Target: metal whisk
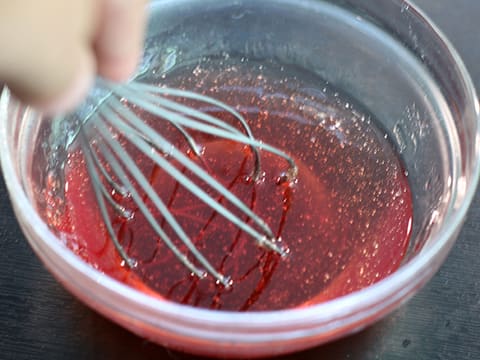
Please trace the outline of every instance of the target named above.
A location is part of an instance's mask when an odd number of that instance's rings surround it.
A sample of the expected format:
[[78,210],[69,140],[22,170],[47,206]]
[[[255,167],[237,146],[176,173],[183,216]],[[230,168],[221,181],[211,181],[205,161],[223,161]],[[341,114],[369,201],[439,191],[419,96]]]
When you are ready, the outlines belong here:
[[[124,145],[115,134],[119,134],[154,163],[201,201],[251,237],[258,245],[282,255],[287,253],[268,225],[244,203],[213,177],[198,162],[194,162],[186,153],[178,148],[157,130],[153,128],[132,109],[138,109],[174,126],[185,140],[194,156],[201,157],[201,152],[192,134],[200,132],[247,145],[252,149],[254,168],[252,176],[255,181],[261,174],[261,151],[266,151],[284,158],[289,166],[285,174],[290,179],[295,179],[297,168],[292,158],[282,151],[255,139],[249,126],[241,114],[230,106],[209,97],[188,91],[160,87],[134,81],[126,85],[117,85],[101,82],[105,94],[99,104],[97,97],[95,105],[82,120],[78,133],[92,185],[106,229],[118,252],[127,266],[136,267],[137,261],[129,256],[117,237],[112,224],[111,209],[125,218],[132,217],[132,211],[119,204],[118,195],[131,198],[157,235],[189,270],[198,277],[213,276],[219,284],[228,287],[232,285],[230,277],[217,271],[214,267],[196,247],[167,206],[154,189]],[[191,100],[232,115],[238,126],[234,126],[211,115],[173,100],[178,98]],[[176,163],[190,171],[195,177],[230,203],[242,216],[236,215],[178,169]],[[145,196],[172,229],[175,235],[187,248],[189,253],[183,253],[164,229],[145,201]],[[95,126],[95,138],[90,138],[86,129],[86,124]]]

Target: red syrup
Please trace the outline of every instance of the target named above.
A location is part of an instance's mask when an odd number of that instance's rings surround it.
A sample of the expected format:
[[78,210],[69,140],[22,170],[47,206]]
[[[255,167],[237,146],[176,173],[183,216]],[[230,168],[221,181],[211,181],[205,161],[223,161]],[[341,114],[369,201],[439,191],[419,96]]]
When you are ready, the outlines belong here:
[[[198,67],[189,72],[190,76],[172,76],[169,85],[187,88],[197,86],[198,90],[230,104],[236,104],[248,122],[256,138],[283,150],[293,157],[299,169],[296,182],[281,182],[282,175],[288,168],[286,161],[276,155],[261,151],[261,179],[253,181],[251,177],[254,162],[251,149],[247,146],[197,133],[192,133],[203,150],[201,160],[190,154],[188,147],[177,131],[150,115],[137,110],[138,114],[191,157],[262,217],[289,250],[289,254],[283,257],[256,245],[255,241],[204,204],[148,159],[125,144],[147,178],[201,252],[222,273],[232,277],[233,285],[228,290],[218,285],[212,277],[199,279],[191,274],[159,239],[130,199],[119,200],[135,214],[130,220],[113,216],[115,232],[130,256],[139,262],[133,270],[124,266],[105,230],[89,180],[82,152],[73,146],[65,168],[65,204],[62,216],[57,219],[55,226],[62,233],[67,245],[87,262],[115,278],[150,294],[188,305],[213,309],[245,311],[284,309],[326,301],[366,287],[389,275],[399,267],[408,246],[412,216],[412,202],[407,178],[393,148],[367,116],[328,89],[314,90],[314,82],[284,69],[246,66],[231,67],[218,63],[214,70]],[[155,213],[167,234],[174,238],[174,233],[160,214]],[[226,121],[232,121],[223,112],[213,114]],[[188,177],[193,178],[187,171],[179,167]]]

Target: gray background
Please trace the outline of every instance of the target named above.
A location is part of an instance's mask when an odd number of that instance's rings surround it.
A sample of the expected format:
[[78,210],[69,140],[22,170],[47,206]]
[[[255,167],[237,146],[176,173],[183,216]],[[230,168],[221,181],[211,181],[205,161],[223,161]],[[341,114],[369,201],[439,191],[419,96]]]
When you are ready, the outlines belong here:
[[[72,297],[51,277],[38,261],[25,241],[13,216],[2,179],[0,181],[0,359],[166,359],[199,360],[200,358],[174,353],[140,339],[99,316]],[[408,303],[382,321],[358,334],[327,345],[300,353],[279,358],[284,360],[313,359],[480,359],[480,231],[480,195],[479,191],[460,237],[447,261],[432,281]],[[479,30],[480,0],[418,0],[417,2],[448,36],[462,56],[478,89],[480,89],[480,49]]]

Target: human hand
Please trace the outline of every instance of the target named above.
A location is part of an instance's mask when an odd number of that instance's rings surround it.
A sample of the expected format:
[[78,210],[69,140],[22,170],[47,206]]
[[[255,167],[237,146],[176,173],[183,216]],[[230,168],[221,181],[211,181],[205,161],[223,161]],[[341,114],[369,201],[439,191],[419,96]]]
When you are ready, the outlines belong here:
[[48,113],[63,112],[71,109],[80,102],[87,92],[97,74],[113,81],[123,81],[129,78],[134,71],[141,53],[145,19],[145,7],[147,0],[0,0],[0,83],[5,82],[15,95],[22,101]]

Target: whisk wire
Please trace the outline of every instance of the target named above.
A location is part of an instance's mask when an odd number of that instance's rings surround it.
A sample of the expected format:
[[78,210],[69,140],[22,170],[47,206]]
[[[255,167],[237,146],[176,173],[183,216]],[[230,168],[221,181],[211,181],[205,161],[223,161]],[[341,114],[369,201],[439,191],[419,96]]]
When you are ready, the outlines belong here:
[[[132,84],[132,89],[124,87],[117,87],[117,92],[128,98],[132,98],[136,92],[144,90],[145,91],[140,102],[136,105],[144,105],[149,104],[146,109],[152,113],[165,119],[174,126],[180,129],[185,133],[184,127],[174,120],[176,115],[184,117],[186,119],[190,119],[200,120],[206,123],[230,132],[239,136],[244,134],[236,128],[208,114],[193,108],[178,103],[171,100],[154,95],[163,94],[163,92],[157,93],[155,87],[141,84]],[[213,106],[217,109],[221,109],[227,111],[238,121],[248,137],[253,139],[253,135],[244,118],[237,112],[233,109],[215,100],[211,99],[208,104]],[[254,179],[258,179],[260,175],[261,163],[259,150],[254,146],[250,146],[254,154],[255,162],[254,170],[252,175]],[[190,99],[207,101],[208,98],[199,96],[192,96]],[[186,92],[175,89],[171,89],[177,96]]]
[[87,170],[91,178],[92,183],[95,196],[97,200],[100,212],[107,230],[108,234],[120,256],[124,260],[128,266],[132,268],[136,266],[137,262],[128,255],[118,239],[111,223],[109,220],[108,210],[105,203],[106,194],[101,189],[102,182],[98,173],[96,170],[94,156],[89,148],[85,133],[81,130],[79,134],[82,143],[82,147],[84,150],[84,154],[86,161]]
[[[181,109],[182,105],[178,104],[178,111],[170,111],[152,101],[148,94],[142,94],[141,98],[125,86],[117,86],[116,91],[119,95],[129,99],[134,104],[141,107],[147,111],[169,122],[178,124],[187,128],[208,134],[248,145],[257,151],[261,150],[266,151],[281,157],[286,160],[289,166],[289,174],[293,179],[296,177],[298,170],[294,160],[287,154],[283,151],[275,147],[257,140],[252,136],[245,135],[233,127],[220,120],[199,111],[199,118],[204,119],[208,119],[207,123],[195,120],[183,115]],[[168,89],[172,91],[177,91],[181,94],[190,92],[173,89]],[[191,94],[195,99],[197,95],[203,98],[204,97],[197,94]],[[154,102],[159,98],[154,97]],[[239,117],[245,121],[239,113]]]
[[[289,166],[286,176],[292,181],[296,178],[297,168],[293,159],[281,150],[255,139],[247,122],[239,112],[222,102],[200,94],[178,89],[164,88],[133,82],[126,85],[114,85],[104,81],[100,81],[104,89],[99,104],[94,108],[89,101],[85,118],[81,112],[76,119],[82,119],[79,132],[86,163],[100,211],[108,233],[120,256],[129,267],[136,267],[136,260],[128,255],[115,233],[108,205],[116,212],[127,219],[134,213],[126,208],[114,194],[118,194],[123,198],[128,196],[158,236],[157,241],[162,241],[187,269],[200,278],[210,275],[227,288],[231,285],[231,279],[216,270],[191,240],[170,209],[163,201],[122,144],[126,140],[184,188],[221,216],[255,240],[258,245],[284,256],[288,251],[280,243],[266,222],[242,201],[209,173],[134,112],[134,108],[140,108],[143,113],[150,113],[161,121],[171,124],[185,140],[195,156],[201,161],[201,151],[192,134],[198,132],[243,144],[251,148],[254,162],[252,176],[254,181],[258,181],[261,173],[260,151],[266,151],[285,159]],[[202,103],[201,109],[208,107],[207,113],[176,102],[167,97],[180,97]],[[89,142],[85,127],[88,122],[99,132],[93,143]],[[229,114],[229,123],[209,114],[222,110]],[[163,227],[165,223],[169,225],[177,240],[172,240]],[[161,226],[154,214],[159,214],[164,218]],[[209,191],[199,186],[193,179],[201,182]],[[232,120],[238,122],[240,129],[232,125]],[[216,199],[211,195],[211,191],[218,195]],[[182,166],[182,172],[176,166]],[[183,247],[189,250],[183,253]],[[144,200],[148,199],[149,205]]]
[[[218,272],[198,250],[185,233],[168,208],[163,202],[142,173],[133,160],[116,140],[112,137],[110,132],[102,122],[98,121],[94,123],[111,151],[103,143],[99,144],[101,152],[117,177],[119,178],[133,200],[148,222],[168,247],[192,273],[201,278],[205,277],[207,272],[214,276],[216,280],[226,287],[230,286],[230,280],[226,277]],[[120,158],[125,167],[135,178],[135,180],[168,223],[195,258],[206,270],[201,269],[193,264],[183,252],[175,245],[171,239],[162,228],[143,200],[141,196],[129,179],[127,174],[123,169],[119,162],[116,158]]]
[[[217,109],[223,110],[233,116],[241,125],[241,127],[249,137],[253,139],[253,134],[244,117],[235,109],[213,98],[189,91],[156,86],[138,82],[130,82],[128,86],[120,85],[110,85],[114,91],[120,95],[123,91],[127,91],[142,94],[142,98],[148,98],[164,108],[173,110],[180,113],[197,118],[235,133],[243,133],[236,128],[208,114],[193,108],[168,99],[162,96],[168,95],[196,101],[211,105]],[[160,96],[152,96],[155,94]]]
[[172,176],[187,189],[206,204],[251,236],[261,245],[273,249],[282,254],[284,250],[274,243],[275,236],[266,223],[262,220],[248,207],[237,197],[174,146],[159,134],[152,132],[152,141],[165,149],[165,152],[173,159],[177,160],[181,164],[223,196],[261,228],[267,235],[261,234],[214,199],[200,187],[183,174],[161,155],[155,152],[152,153],[151,149],[148,145],[137,140],[129,125],[122,121],[115,121],[125,117],[126,120],[138,122],[141,128],[146,127],[148,132],[148,126],[142,122],[129,110],[123,107],[121,112],[122,116],[121,118],[115,115],[111,109],[105,109],[105,119],[127,136],[135,146],[154,161],[159,166]]

